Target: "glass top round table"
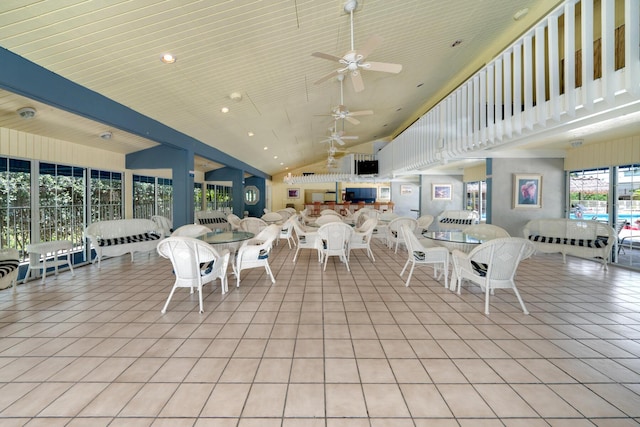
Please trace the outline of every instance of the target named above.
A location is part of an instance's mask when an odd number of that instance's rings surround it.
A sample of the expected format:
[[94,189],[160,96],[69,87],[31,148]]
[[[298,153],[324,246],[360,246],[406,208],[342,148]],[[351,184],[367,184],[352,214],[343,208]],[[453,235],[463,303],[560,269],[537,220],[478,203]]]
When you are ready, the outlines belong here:
[[427,231],[422,233],[422,236],[427,239],[434,241],[435,243],[445,247],[451,251],[455,248],[464,252],[470,252],[475,247],[485,241],[461,231]]
[[243,231],[216,230],[205,234],[197,238],[206,242],[213,245],[224,244],[229,244],[241,242],[250,239],[254,237],[254,233]]

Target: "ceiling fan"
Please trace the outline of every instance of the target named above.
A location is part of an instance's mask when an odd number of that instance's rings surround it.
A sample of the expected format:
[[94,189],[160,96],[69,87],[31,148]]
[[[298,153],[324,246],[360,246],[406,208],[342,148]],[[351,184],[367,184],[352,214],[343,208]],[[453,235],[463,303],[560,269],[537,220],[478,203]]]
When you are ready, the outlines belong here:
[[357,6],[357,0],[350,0],[345,3],[344,11],[350,14],[351,40],[351,50],[346,53],[343,57],[337,57],[333,55],[317,52],[311,54],[316,57],[336,61],[341,64],[341,68],[333,71],[315,82],[316,85],[338,75],[350,73],[352,82],[355,91],[360,93],[364,88],[364,83],[359,69],[374,71],[393,73],[399,73],[402,69],[402,65],[389,63],[375,62],[370,61],[366,62],[364,61],[383,40],[377,36],[371,36],[362,49],[356,50],[354,46],[354,36],[353,13]]
[[354,125],[357,125],[361,122],[352,116],[357,116],[372,115],[374,111],[370,110],[366,110],[350,112],[344,104],[343,93],[343,85],[344,75],[340,73],[337,77],[340,83],[340,105],[333,109],[332,115],[336,121],[342,119],[347,121]]
[[345,140],[354,140],[358,139],[358,136],[346,136],[343,131],[338,131],[337,128],[336,122],[334,122],[334,127],[328,129],[331,133],[327,139],[321,141],[321,143],[330,143],[332,146],[334,142],[340,145],[345,145]]

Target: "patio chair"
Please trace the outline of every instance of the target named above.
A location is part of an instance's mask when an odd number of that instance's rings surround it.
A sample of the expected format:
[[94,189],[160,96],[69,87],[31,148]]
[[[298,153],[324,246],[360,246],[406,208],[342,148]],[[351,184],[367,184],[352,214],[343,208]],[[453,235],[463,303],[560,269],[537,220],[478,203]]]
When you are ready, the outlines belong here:
[[170,235],[174,237],[178,236],[187,237],[191,237],[196,238],[211,232],[210,228],[206,226],[198,224],[187,224],[177,228]]
[[189,287],[192,294],[194,287],[198,289],[200,314],[204,312],[203,307],[202,286],[219,278],[221,282],[221,293],[225,294],[228,290],[227,279],[227,270],[229,259],[229,252],[225,251],[220,254],[208,244],[192,237],[172,236],[161,241],[156,248],[159,255],[170,260],[173,266],[173,272],[175,276],[175,281],[164,306],[161,311],[164,314],[176,289],[182,287]]
[[349,244],[354,231],[351,226],[340,221],[326,224],[321,226],[318,230],[318,237],[320,240],[319,244],[320,250],[324,264],[323,270],[326,270],[327,261],[330,256],[338,256],[341,261],[345,264],[348,271],[350,271],[348,259]]
[[272,283],[276,283],[268,261],[274,240],[278,237],[280,228],[278,225],[273,224],[268,226],[253,238],[243,242],[242,246],[238,249],[234,271],[236,278],[236,286],[239,287],[241,279],[241,271],[248,269],[260,267],[264,268]]
[[267,222],[259,218],[253,217],[246,217],[248,218],[243,218],[240,222],[239,226],[239,230],[253,233],[256,235],[258,234],[268,226]]
[[435,247],[427,247],[423,245],[409,226],[405,224],[400,229],[407,247],[408,253],[408,258],[400,274],[401,278],[408,267],[410,263],[411,265],[405,285],[408,287],[415,267],[417,265],[433,265],[434,277],[437,281],[444,275],[444,288],[448,287],[449,252],[446,248],[437,246]]
[[169,236],[172,234],[173,228],[172,222],[170,219],[163,216],[157,215],[153,215],[150,219],[155,222],[158,226],[160,228],[164,231],[164,236]]
[[417,220],[416,231],[421,234],[425,231],[427,231],[429,227],[430,227],[434,220],[434,217],[431,215],[421,215]]
[[347,257],[349,260],[350,256],[351,250],[358,249],[365,249],[367,252],[367,256],[375,263],[375,258],[371,249],[370,242],[375,228],[378,221],[374,217],[366,221],[359,229],[354,231],[349,244],[348,255]]
[[318,217],[315,221],[316,224],[321,226],[330,223],[343,223],[342,218],[342,216],[329,214],[330,215],[325,215]]
[[296,245],[295,240],[293,237],[293,226],[294,218],[288,218],[285,222],[280,228],[279,238],[277,242],[279,243],[280,240],[285,239],[287,240],[289,248],[292,248],[291,244]]
[[483,241],[486,241],[497,238],[510,237],[510,234],[504,229],[498,226],[490,224],[475,224],[463,228],[464,233]]
[[232,231],[238,230],[240,226],[240,224],[241,218],[236,215],[232,213],[227,215],[227,220],[231,227]]
[[294,231],[296,235],[296,244],[297,248],[293,259],[293,263],[295,263],[297,259],[299,251],[302,249],[312,249],[316,251],[318,256],[318,262],[322,261],[321,260],[321,255],[317,243],[318,235],[317,231],[312,232],[306,231],[295,217],[292,222]]
[[405,243],[404,239],[400,230],[403,225],[407,226],[411,229],[412,233],[415,232],[417,225],[417,220],[413,218],[405,217],[399,217],[392,220],[388,225],[386,232],[386,243],[389,248],[395,247],[394,252],[397,253],[398,247],[401,243]]
[[514,278],[519,264],[522,260],[529,258],[535,251],[535,246],[529,241],[523,238],[510,237],[493,239],[480,245],[467,254],[458,250],[453,250],[452,256],[457,282],[457,291],[460,295],[463,279],[480,286],[485,292],[485,314],[489,315],[489,294],[500,288],[509,288],[513,290],[525,314],[529,314],[517,289]]

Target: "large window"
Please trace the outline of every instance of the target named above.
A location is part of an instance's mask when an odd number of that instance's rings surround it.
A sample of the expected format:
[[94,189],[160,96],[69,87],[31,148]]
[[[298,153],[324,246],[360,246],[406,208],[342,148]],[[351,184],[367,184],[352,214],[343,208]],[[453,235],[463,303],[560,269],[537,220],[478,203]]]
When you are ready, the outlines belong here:
[[194,183],[194,212],[196,212],[202,210],[202,200],[203,202],[202,195],[203,197],[202,183]]
[[83,233],[85,226],[84,216],[86,184],[84,168],[46,163],[40,163],[38,180],[39,192],[39,241],[70,240],[75,247],[83,247]]
[[610,188],[610,172],[609,168],[577,171],[572,171],[569,175],[570,201],[570,218],[596,219],[605,222],[609,222],[609,208],[608,204]]
[[171,179],[159,178],[148,176],[133,175],[133,210],[134,218],[150,218],[154,215],[160,215],[172,220],[173,188]]
[[618,245],[611,257],[616,263],[636,268],[640,267],[640,164],[617,167],[575,171],[569,172],[570,204],[569,218],[592,220],[608,223],[614,228],[618,236]]
[[212,210],[223,211],[232,210],[232,187],[212,184],[207,184],[207,210]]
[[122,197],[123,191],[123,187],[122,174],[115,172],[91,170],[91,206],[90,223],[103,220],[123,219],[123,201]]
[[31,242],[31,161],[11,159],[0,157],[0,248],[15,248],[21,252],[22,257],[24,257],[26,245]]

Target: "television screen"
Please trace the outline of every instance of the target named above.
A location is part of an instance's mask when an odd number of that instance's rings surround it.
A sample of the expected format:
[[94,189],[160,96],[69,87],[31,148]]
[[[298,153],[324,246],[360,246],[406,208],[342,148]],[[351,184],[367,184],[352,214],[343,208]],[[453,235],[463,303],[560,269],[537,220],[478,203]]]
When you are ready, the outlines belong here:
[[356,165],[357,175],[369,175],[378,173],[378,163],[377,159],[372,161],[358,161]]

